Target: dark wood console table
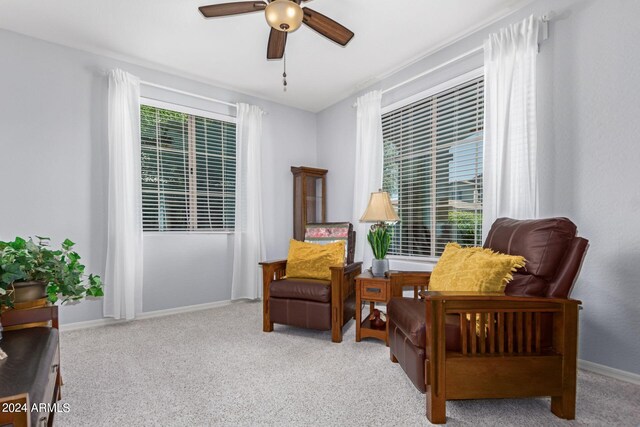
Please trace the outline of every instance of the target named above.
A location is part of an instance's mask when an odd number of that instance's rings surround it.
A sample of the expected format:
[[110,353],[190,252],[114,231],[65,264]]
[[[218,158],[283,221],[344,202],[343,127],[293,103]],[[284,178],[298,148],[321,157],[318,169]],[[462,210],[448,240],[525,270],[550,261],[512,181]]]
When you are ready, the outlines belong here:
[[1,315],[2,325],[6,327],[38,322],[51,322],[51,327],[36,327],[10,331],[4,331],[0,347],[9,357],[0,361],[0,426],[9,425],[16,427],[29,426],[33,427],[52,426],[56,402],[61,399],[60,388],[62,383],[59,366],[60,360],[58,324],[58,306],[49,306],[40,308],[24,310],[10,310]]

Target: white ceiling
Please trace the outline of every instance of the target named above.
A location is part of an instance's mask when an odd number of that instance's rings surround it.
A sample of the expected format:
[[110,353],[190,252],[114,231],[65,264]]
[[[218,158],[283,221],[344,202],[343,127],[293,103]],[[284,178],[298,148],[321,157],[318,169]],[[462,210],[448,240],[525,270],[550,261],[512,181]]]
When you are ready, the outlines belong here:
[[314,112],[331,105],[393,70],[487,23],[504,16],[523,4],[523,0],[317,0],[305,4],[351,29],[356,35],[344,49],[305,26],[288,36],[287,49],[288,92],[283,92],[281,83],[282,61],[266,61],[266,50],[269,28],[262,12],[205,20],[198,11],[197,6],[225,2],[225,0],[0,0],[0,27],[49,41],[150,66]]

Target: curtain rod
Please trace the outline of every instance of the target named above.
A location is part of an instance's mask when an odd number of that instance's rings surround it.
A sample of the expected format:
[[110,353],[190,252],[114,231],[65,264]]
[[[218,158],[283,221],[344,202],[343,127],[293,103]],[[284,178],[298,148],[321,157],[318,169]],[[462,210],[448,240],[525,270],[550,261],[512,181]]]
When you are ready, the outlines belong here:
[[145,81],[140,81],[141,84],[151,87],[153,87],[188,96],[225,105],[230,107],[237,108],[237,105],[232,103],[204,96],[189,92],[180,90],[157,84]]
[[[473,55],[483,50],[483,46],[479,46],[460,55],[442,63],[436,66],[426,70],[403,81],[397,84],[381,91],[383,95],[418,79],[441,69],[445,67],[461,60],[465,58]],[[357,107],[357,102],[354,102],[352,106],[353,108]]]
[[392,91],[398,88],[416,80],[424,76],[432,73],[451,64],[459,61],[465,58],[473,55],[483,50],[483,46],[479,46],[449,60],[434,67],[416,75],[408,79],[388,88],[383,90],[382,94]]
[[[382,90],[382,95],[405,85],[454,63],[480,52],[485,48],[481,45],[447,61],[411,77],[391,87]],[[550,20],[549,16],[546,14],[540,18],[542,23],[542,41],[548,40],[548,24]],[[357,107],[357,101],[351,107]]]

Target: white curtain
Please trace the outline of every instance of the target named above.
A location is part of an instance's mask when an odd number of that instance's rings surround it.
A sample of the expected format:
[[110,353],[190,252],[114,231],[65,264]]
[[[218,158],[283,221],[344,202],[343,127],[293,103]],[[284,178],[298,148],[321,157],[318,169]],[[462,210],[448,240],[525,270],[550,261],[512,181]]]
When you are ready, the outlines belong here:
[[355,251],[355,261],[363,260],[365,269],[370,267],[373,256],[366,237],[371,224],[360,223],[359,219],[364,213],[367,207],[371,193],[380,189],[382,184],[383,152],[383,145],[381,107],[382,91],[376,90],[357,98],[357,123],[354,190],[354,197],[352,221],[357,232]]
[[538,50],[539,19],[532,16],[523,21],[503,29],[499,33],[491,34],[484,44],[485,60],[485,94],[483,216],[483,239],[487,236],[489,230],[495,219],[505,216],[519,219],[536,218],[538,214],[538,177],[536,160],[537,148],[536,91],[536,62]]
[[261,152],[262,118],[263,112],[259,107],[240,103],[237,106],[236,179],[236,195],[233,272],[232,285],[232,299],[256,299],[262,297],[261,276],[261,271],[258,264],[262,260],[265,253],[263,234],[261,188]]
[[140,116],[140,83],[137,77],[118,69],[109,72],[108,111],[109,175],[108,206],[108,243],[105,281],[104,316],[119,319],[132,319],[142,311],[142,259],[141,178]]

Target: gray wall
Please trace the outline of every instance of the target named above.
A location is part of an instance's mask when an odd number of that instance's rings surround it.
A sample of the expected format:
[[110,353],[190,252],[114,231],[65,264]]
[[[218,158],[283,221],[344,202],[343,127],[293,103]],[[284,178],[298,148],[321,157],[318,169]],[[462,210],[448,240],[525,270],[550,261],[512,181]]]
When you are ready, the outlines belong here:
[[[1,205],[0,212],[0,241],[20,236],[48,235],[58,242],[68,237],[75,241],[89,271],[103,275],[106,256],[107,165],[108,155],[106,121],[107,70],[119,67],[148,81],[232,102],[245,102],[261,106],[268,113],[263,123],[263,190],[265,235],[268,258],[285,257],[292,228],[290,209],[292,198],[290,165],[315,165],[316,118],[314,114],[199,83],[164,73],[0,30],[0,160]],[[143,311],[150,311],[230,299],[233,234],[162,234],[145,234]],[[102,300],[93,300],[62,308],[61,317],[63,324],[102,318]],[[142,95],[202,108],[219,110],[221,106],[142,86]]]
[[[619,369],[640,374],[640,285],[636,268],[640,257],[640,230],[637,214],[640,210],[640,148],[638,137],[640,133],[640,50],[637,45],[640,38],[640,2],[629,0],[586,1],[566,0],[541,0],[530,4],[502,21],[469,36],[368,88],[358,94],[377,88],[386,88],[481,45],[487,34],[533,13],[538,16],[554,11],[549,40],[543,44],[539,57],[539,149],[541,204],[541,216],[568,216],[578,225],[580,234],[590,239],[591,246],[573,296],[583,301],[585,309],[581,312],[580,358]],[[351,217],[353,193],[353,155],[355,151],[355,110],[351,107],[357,94],[319,113],[317,133],[318,163],[330,170],[328,178],[330,221]],[[482,65],[482,53],[446,68],[383,96],[384,106]],[[433,265],[392,261],[391,268],[431,269]]]

